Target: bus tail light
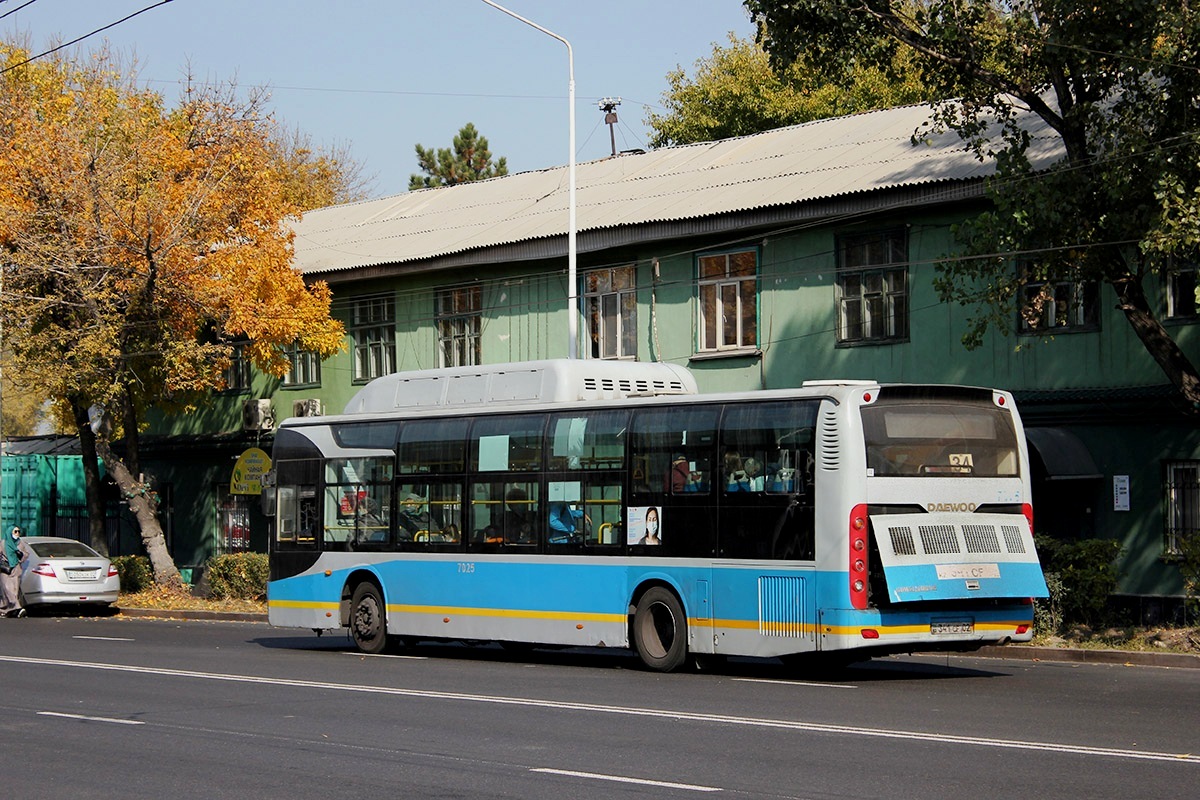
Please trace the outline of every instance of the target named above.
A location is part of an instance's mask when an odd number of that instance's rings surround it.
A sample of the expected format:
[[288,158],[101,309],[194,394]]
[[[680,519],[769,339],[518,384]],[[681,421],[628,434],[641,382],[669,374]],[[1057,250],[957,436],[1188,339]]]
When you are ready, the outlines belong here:
[[867,628],[868,629],[860,629],[861,638],[870,640],[879,639],[879,630]]
[[869,531],[867,508],[866,504],[858,504],[852,510],[849,521],[849,583],[851,606],[856,609],[866,609],[868,597],[868,556],[867,539]]
[[1030,626],[1027,624],[1019,624],[1016,629],[1016,635],[1022,635],[1028,632]]
[[1024,503],[1022,506],[1022,512],[1027,520],[1031,534],[1033,533],[1034,529],[1033,506],[1029,503]]

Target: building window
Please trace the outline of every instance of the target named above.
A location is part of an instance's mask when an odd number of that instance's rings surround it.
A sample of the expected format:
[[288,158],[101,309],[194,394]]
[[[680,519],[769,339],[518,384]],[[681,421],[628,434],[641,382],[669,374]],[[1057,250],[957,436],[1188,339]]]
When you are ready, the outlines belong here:
[[904,228],[884,231],[840,236],[837,243],[838,265],[836,288],[838,306],[837,337],[838,343],[883,342],[908,339],[908,296],[907,287],[908,269],[907,236]]
[[296,386],[319,385],[321,380],[320,369],[320,358],[315,352],[302,349],[294,343],[285,350],[290,363],[289,371],[284,375],[283,382],[284,386]]
[[700,256],[698,260],[699,324],[699,351],[714,351],[753,348],[757,346],[757,250],[747,250],[721,254]]
[[224,374],[225,382],[224,391],[232,393],[241,393],[249,391],[251,387],[251,364],[245,357],[244,348],[247,343],[241,342],[231,346],[230,362]]
[[447,367],[477,365],[481,363],[481,346],[482,294],[480,286],[471,286],[438,291],[436,299],[436,320],[439,342],[440,366]]
[[637,324],[636,269],[633,265],[589,271],[584,275],[584,297],[590,346],[590,357],[600,359],[636,358],[637,352],[636,338]]
[[1020,330],[1024,333],[1043,333],[1093,329],[1099,325],[1099,286],[1095,281],[1061,280],[1028,280],[1023,287],[1023,302],[1021,311]]
[[1167,462],[1164,485],[1165,523],[1164,552],[1168,555],[1181,555],[1184,540],[1200,534],[1200,461]]
[[217,485],[216,492],[218,503],[218,516],[219,536],[216,549],[218,554],[223,554],[248,551],[250,547],[250,517],[248,496],[231,494],[227,483]]
[[1194,318],[1200,315],[1200,284],[1198,284],[1197,268],[1196,264],[1188,264],[1171,273],[1168,279],[1167,306],[1167,317],[1172,319],[1185,318]]
[[352,307],[351,335],[354,343],[354,381],[367,381],[396,371],[395,322],[395,305],[392,297],[377,296],[355,300]]

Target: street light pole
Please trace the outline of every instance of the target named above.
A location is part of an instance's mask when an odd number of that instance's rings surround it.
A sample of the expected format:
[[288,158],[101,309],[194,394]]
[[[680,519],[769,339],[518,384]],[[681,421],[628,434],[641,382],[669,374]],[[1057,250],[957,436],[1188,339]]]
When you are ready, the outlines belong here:
[[567,48],[569,72],[568,97],[569,101],[568,233],[568,357],[573,360],[578,357],[577,243],[576,202],[576,162],[575,87],[572,46],[567,39],[519,15],[491,0],[481,1],[512,17],[563,43]]

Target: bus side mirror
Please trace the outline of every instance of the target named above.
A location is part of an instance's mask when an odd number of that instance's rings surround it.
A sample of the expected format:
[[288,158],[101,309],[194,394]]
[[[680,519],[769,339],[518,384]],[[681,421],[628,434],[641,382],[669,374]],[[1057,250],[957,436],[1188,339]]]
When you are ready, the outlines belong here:
[[264,516],[269,517],[274,517],[276,512],[276,490],[274,486],[264,486],[260,496],[261,510]]

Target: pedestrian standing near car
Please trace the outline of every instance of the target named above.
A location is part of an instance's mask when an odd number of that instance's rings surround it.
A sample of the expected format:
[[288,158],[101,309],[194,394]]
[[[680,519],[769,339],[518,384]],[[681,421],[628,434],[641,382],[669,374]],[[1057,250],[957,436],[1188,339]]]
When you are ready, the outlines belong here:
[[26,611],[20,604],[20,581],[22,569],[21,564],[28,554],[28,548],[22,540],[22,529],[14,525],[9,536],[4,538],[4,545],[0,553],[0,613],[5,617],[25,617]]

